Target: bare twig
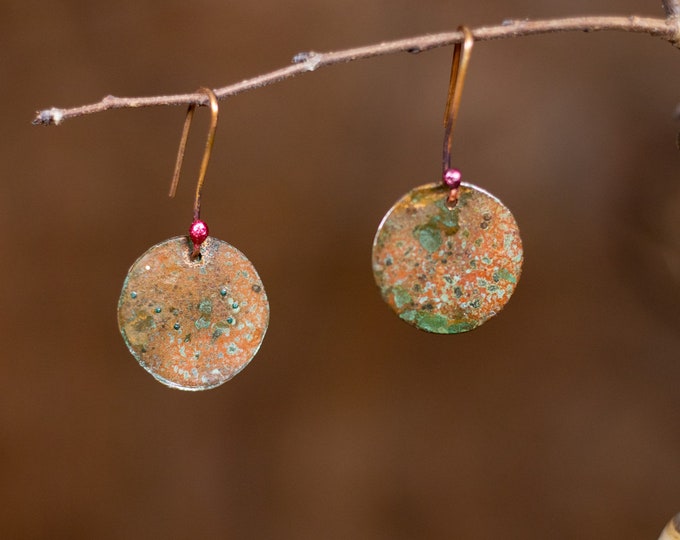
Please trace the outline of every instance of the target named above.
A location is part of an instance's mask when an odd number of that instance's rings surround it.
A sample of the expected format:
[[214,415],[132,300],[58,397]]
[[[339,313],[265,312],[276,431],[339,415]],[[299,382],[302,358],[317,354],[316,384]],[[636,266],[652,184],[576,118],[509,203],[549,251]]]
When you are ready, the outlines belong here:
[[[507,20],[499,25],[476,28],[472,31],[475,41],[481,41],[510,38],[540,34],[576,31],[589,32],[610,30],[639,33],[662,38],[677,46],[680,41],[680,5],[678,0],[663,0],[664,8],[669,15],[667,19],[660,18],[599,16],[593,17],[579,17],[537,21]],[[310,52],[295,54],[292,65],[265,74],[214,90],[217,97],[221,99],[254,89],[273,84],[322,67],[401,52],[417,53],[453,44],[462,41],[462,34],[456,31],[415,37],[333,52],[320,53]],[[100,112],[111,109],[170,105],[207,104],[207,97],[199,92],[175,95],[131,98],[107,96],[97,103],[66,109],[53,108],[39,111],[32,122],[38,125],[57,125],[67,119]]]

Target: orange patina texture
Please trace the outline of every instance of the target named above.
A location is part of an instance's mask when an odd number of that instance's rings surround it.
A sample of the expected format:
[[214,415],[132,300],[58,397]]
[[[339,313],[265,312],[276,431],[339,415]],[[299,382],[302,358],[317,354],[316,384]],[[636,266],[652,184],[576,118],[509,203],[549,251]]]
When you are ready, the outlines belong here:
[[130,351],[140,364],[159,381],[171,387],[187,390],[202,390],[212,388],[229,380],[245,367],[259,349],[268,325],[269,305],[261,280],[250,261],[238,250],[224,241],[209,237],[201,247],[201,259],[191,260],[192,243],[187,236],[169,239],[152,247],[133,264],[124,283],[119,302],[118,317],[120,330]]
[[496,198],[475,186],[463,183],[459,189],[458,203],[452,210],[446,206],[447,189],[440,184],[429,184],[415,188],[396,203],[384,218],[376,235],[373,248],[373,267],[375,278],[384,299],[403,320],[423,330],[446,334],[465,332],[477,327],[499,312],[508,301],[520,277],[523,255],[518,226],[510,211]]

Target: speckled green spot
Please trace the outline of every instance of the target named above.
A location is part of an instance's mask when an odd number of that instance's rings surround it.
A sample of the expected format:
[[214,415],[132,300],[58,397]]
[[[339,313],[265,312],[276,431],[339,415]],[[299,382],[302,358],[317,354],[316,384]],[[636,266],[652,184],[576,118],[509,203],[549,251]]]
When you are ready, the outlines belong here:
[[212,313],[213,305],[212,307],[212,302],[208,299],[203,299],[199,304],[198,308],[201,313],[205,315],[209,315]]
[[456,233],[459,229],[457,208],[452,210],[447,207],[444,200],[435,202],[435,205],[439,211],[434,215],[423,225],[416,226],[414,230],[414,234],[422,247],[430,253],[436,252],[441,246],[444,238]]
[[441,244],[441,233],[437,230],[427,226],[415,231],[415,233],[421,246],[430,253],[433,253],[438,250]]
[[416,310],[408,310],[399,314],[399,317],[403,320],[408,322],[412,322],[415,321],[417,313]]
[[430,332],[441,333],[447,333],[446,331],[450,323],[447,318],[439,314],[434,314],[422,311],[417,314],[416,319],[419,327]]
[[195,327],[199,330],[204,329],[210,327],[210,320],[206,318],[202,317],[195,321]]
[[516,278],[511,272],[504,268],[499,268],[496,273],[500,279],[502,279],[514,284],[514,283],[518,282]]
[[393,289],[394,301],[398,308],[401,308],[406,305],[412,303],[412,299],[410,295],[407,290],[402,287],[396,287]]
[[224,335],[230,335],[230,325],[225,321],[220,321],[214,325],[214,330],[212,335],[212,339],[215,340]]
[[476,326],[472,324],[465,322],[458,322],[460,323],[455,323],[448,326],[446,333],[451,334],[456,334],[466,332],[471,330],[475,328]]

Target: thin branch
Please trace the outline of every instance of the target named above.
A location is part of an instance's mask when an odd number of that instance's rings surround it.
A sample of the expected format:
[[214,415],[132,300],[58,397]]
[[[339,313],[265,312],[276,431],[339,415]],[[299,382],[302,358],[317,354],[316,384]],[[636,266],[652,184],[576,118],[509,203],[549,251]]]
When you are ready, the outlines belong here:
[[[532,21],[524,20],[507,20],[499,25],[476,28],[472,30],[475,41],[495,40],[550,33],[580,31],[584,32],[605,31],[619,31],[639,33],[662,38],[677,46],[680,42],[680,5],[678,0],[663,0],[664,8],[669,15],[667,19],[631,16],[627,17],[601,16]],[[401,52],[416,53],[450,45],[462,41],[462,33],[456,31],[415,37],[333,52],[317,53],[313,51],[295,54],[292,65],[265,74],[214,90],[219,99],[273,84],[322,67]],[[67,119],[100,112],[111,109],[144,107],[166,105],[208,104],[206,95],[198,93],[132,98],[106,96],[98,103],[65,109],[53,108],[39,111],[32,123],[38,125],[57,125]]]

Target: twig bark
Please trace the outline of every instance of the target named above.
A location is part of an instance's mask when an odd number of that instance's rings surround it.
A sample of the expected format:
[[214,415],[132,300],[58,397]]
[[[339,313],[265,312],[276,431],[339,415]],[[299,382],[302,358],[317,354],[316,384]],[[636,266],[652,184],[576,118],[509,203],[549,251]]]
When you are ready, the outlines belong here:
[[[587,32],[604,31],[619,31],[639,33],[662,38],[679,47],[680,41],[680,2],[676,0],[663,0],[664,9],[668,15],[667,19],[631,16],[627,17],[608,16],[578,17],[536,21],[520,20],[505,20],[500,25],[481,27],[472,30],[475,41],[482,41],[511,38],[540,34],[577,31]],[[456,31],[415,37],[333,52],[319,53],[313,51],[295,54],[292,65],[252,78],[213,91],[221,99],[254,89],[273,84],[322,67],[401,52],[417,53],[453,44],[462,41],[462,33]],[[57,125],[68,119],[114,109],[170,105],[207,104],[206,95],[198,93],[145,97],[123,97],[107,96],[97,103],[71,108],[52,108],[39,111],[32,122],[37,125]]]

